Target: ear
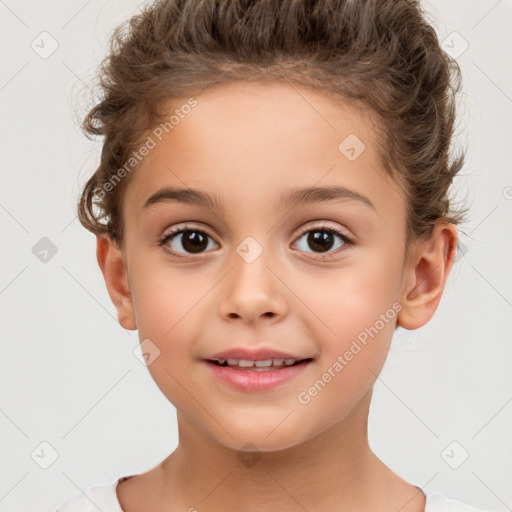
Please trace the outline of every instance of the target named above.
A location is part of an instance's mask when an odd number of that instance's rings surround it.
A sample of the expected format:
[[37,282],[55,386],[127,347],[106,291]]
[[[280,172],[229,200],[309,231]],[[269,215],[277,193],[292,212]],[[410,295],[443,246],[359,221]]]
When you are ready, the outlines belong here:
[[425,325],[433,316],[440,302],[446,281],[455,259],[457,247],[457,227],[453,224],[444,222],[437,225],[429,239],[416,246],[404,270],[403,286],[401,301],[402,307],[397,318],[398,325],[406,329],[413,330]]
[[96,253],[98,263],[103,274],[110,298],[115,306],[117,311],[118,320],[122,327],[129,330],[133,330],[137,329],[126,265],[125,258],[122,252],[116,243],[107,235],[97,235],[97,248]]

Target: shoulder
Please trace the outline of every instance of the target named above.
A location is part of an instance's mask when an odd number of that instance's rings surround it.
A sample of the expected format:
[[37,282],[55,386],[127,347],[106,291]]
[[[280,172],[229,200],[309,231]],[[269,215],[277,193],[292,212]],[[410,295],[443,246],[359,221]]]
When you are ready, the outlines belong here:
[[103,512],[123,512],[118,501],[117,496],[116,489],[119,482],[123,481],[125,477],[121,477],[108,484],[93,487],[89,489],[84,493],[76,495],[72,497],[60,505],[56,510],[50,512],[98,512],[99,509]]
[[477,508],[468,504],[448,497],[438,492],[434,492],[426,496],[426,501],[425,512],[487,512],[482,509]]

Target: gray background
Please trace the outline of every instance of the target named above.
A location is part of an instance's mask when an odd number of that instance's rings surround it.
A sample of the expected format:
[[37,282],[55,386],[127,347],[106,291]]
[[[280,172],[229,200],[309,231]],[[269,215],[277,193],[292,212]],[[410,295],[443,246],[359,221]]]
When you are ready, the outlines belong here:
[[[48,2],[0,0],[2,54],[0,86],[2,186],[0,192],[1,259],[0,296],[2,334],[0,404],[1,447],[0,511],[51,510],[64,500],[95,485],[106,484],[118,476],[147,471],[178,445],[175,409],[163,396],[138,358],[138,332],[121,329],[95,258],[95,239],[76,220],[75,203],[81,186],[96,166],[101,144],[87,141],[79,131],[76,118],[83,116],[85,96],[79,91],[91,85],[97,66],[107,51],[107,36],[117,23],[131,16],[140,2],[115,0]],[[391,353],[377,382],[370,418],[370,442],[377,455],[400,476],[428,492],[439,491],[449,496],[492,511],[512,510],[512,321],[512,174],[510,169],[512,86],[510,59],[512,15],[512,0],[435,2],[424,3],[439,34],[457,58],[463,70],[464,90],[460,107],[460,141],[468,147],[467,163],[456,181],[457,195],[471,203],[470,217],[462,237],[463,248],[451,274],[439,308],[431,322],[417,331],[397,331]],[[48,57],[53,39],[59,47]]]

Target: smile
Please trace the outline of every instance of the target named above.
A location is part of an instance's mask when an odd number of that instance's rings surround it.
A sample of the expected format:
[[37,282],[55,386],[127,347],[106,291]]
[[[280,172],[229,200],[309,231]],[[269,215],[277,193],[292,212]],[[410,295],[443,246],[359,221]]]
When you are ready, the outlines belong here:
[[267,391],[275,388],[289,381],[304,371],[311,364],[312,358],[301,360],[287,359],[250,360],[236,359],[229,359],[207,360],[206,364],[216,379],[222,383],[227,385],[240,391],[253,392]]
[[292,366],[308,360],[282,359],[250,360],[229,358],[225,359],[212,360],[213,363],[223,367],[229,367],[233,369],[244,371],[270,371]]

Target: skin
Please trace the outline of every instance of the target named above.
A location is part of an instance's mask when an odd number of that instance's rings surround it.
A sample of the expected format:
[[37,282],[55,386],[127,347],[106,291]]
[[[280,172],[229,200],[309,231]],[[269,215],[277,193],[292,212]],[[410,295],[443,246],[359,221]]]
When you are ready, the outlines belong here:
[[[138,329],[140,340],[150,339],[161,353],[147,368],[160,389],[178,411],[179,443],[177,449],[156,467],[117,485],[118,499],[125,512],[196,510],[212,512],[231,510],[251,512],[273,509],[283,511],[424,511],[425,497],[420,489],[400,478],[380,461],[368,445],[367,424],[373,386],[385,362],[395,328],[416,329],[427,323],[437,309],[456,252],[457,230],[453,224],[440,222],[429,240],[414,243],[409,261],[405,257],[406,204],[402,190],[384,172],[375,141],[376,121],[362,106],[336,101],[313,90],[284,83],[237,83],[212,87],[196,97],[199,104],[150,151],[132,176],[123,198],[124,242],[120,248],[105,235],[97,238],[97,258],[121,325],[126,329]],[[301,374],[274,390],[257,393],[238,392],[215,380],[202,358],[236,346],[269,347],[315,359]],[[375,323],[396,302],[402,308],[332,380],[305,405],[297,400],[298,393],[311,387],[364,330]],[[280,209],[279,195],[293,186],[347,186],[370,199],[376,210],[357,200],[339,200]],[[223,210],[167,201],[143,209],[144,200],[164,185],[197,188],[220,196]],[[163,246],[157,241],[172,228],[186,223],[211,237],[200,254],[188,252],[180,234]],[[357,243],[349,246],[333,235],[329,259],[303,235],[321,226],[335,227]],[[365,150],[352,162],[337,147],[351,133],[365,143]],[[253,236],[264,252],[250,264],[235,251],[247,236]],[[251,442],[258,457],[246,464],[239,456],[245,444]],[[173,257],[168,249],[174,249],[186,257]]]

